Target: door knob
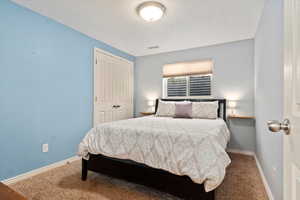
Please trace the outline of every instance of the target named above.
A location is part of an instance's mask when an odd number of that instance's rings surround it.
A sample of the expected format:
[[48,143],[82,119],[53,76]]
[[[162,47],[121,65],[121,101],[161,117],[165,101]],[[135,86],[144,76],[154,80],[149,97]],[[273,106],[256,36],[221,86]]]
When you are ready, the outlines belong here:
[[280,122],[276,120],[271,120],[267,122],[269,130],[272,132],[275,132],[284,131],[287,136],[290,132],[290,123],[289,119],[284,119],[283,122]]

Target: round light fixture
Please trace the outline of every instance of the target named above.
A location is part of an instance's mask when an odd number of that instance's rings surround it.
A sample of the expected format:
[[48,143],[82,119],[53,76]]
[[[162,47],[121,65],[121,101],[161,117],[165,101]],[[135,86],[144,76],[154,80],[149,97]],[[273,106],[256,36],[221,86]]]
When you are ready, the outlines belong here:
[[137,7],[137,11],[140,17],[146,21],[151,22],[156,21],[160,19],[161,19],[165,12],[166,11],[166,7],[162,4],[158,2],[153,1],[149,1],[141,4]]

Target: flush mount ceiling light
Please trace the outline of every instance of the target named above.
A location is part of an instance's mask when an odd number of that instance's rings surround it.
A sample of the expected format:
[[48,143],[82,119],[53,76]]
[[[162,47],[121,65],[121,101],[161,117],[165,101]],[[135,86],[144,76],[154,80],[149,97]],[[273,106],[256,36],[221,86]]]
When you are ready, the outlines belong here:
[[162,4],[158,2],[153,1],[149,1],[141,4],[137,7],[137,12],[140,17],[146,21],[151,22],[157,21],[157,20],[161,19],[164,14],[166,10],[166,7]]

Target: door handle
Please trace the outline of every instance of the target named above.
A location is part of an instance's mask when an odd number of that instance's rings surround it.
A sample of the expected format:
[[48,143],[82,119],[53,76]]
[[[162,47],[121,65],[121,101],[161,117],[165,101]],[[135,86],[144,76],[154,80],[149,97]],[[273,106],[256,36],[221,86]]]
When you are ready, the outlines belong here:
[[283,132],[287,135],[289,135],[290,131],[290,123],[289,119],[284,119],[283,122],[280,122],[276,120],[271,120],[267,122],[269,130],[272,132],[274,132],[285,131]]
[[116,108],[122,107],[119,105],[114,105],[111,107]]

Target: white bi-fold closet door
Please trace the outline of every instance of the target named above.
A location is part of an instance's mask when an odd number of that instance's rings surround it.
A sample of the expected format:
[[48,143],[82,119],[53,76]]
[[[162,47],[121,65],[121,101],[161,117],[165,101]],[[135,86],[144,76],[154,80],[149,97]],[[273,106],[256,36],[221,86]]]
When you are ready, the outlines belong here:
[[94,126],[102,123],[107,122],[131,118],[133,117],[133,63],[129,61],[102,51],[98,49],[95,49],[94,54]]

